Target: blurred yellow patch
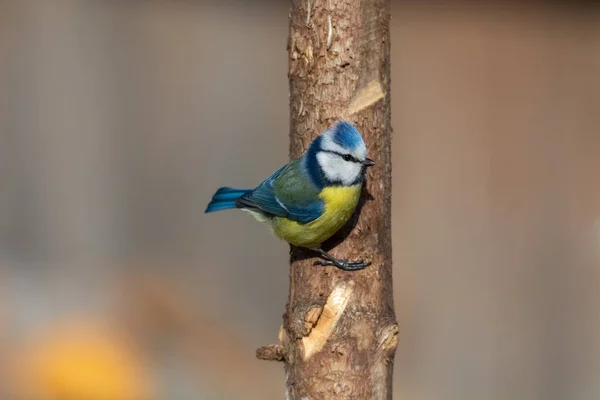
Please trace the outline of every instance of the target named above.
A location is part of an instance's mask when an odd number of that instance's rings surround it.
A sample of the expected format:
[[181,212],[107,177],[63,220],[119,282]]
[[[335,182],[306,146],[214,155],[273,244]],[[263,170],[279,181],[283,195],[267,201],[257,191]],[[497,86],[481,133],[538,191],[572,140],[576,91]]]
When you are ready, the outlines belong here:
[[19,398],[47,400],[148,400],[152,398],[149,377],[144,370],[142,360],[127,344],[124,338],[99,326],[77,324],[65,326],[53,331],[27,348],[24,355],[20,357],[15,395]]

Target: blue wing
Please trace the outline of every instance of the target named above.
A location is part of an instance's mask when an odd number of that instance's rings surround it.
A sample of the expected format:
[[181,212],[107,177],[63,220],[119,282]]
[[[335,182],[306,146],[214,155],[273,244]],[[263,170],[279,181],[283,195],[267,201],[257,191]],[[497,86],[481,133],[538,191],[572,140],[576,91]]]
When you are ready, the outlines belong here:
[[319,197],[319,190],[313,185],[308,176],[302,169],[300,162],[296,160],[279,169],[270,176],[251,192],[244,195],[237,201],[244,206],[258,209],[267,215],[287,218],[303,224],[310,222],[321,216],[324,210],[324,203]]

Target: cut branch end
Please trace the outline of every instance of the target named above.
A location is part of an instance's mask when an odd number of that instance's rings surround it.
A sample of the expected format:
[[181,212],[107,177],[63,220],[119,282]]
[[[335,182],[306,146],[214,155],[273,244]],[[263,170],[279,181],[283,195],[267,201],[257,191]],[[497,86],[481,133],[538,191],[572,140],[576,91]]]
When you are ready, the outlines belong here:
[[270,361],[285,361],[285,351],[283,346],[278,344],[269,344],[271,345],[262,346],[256,350],[256,356],[258,359]]

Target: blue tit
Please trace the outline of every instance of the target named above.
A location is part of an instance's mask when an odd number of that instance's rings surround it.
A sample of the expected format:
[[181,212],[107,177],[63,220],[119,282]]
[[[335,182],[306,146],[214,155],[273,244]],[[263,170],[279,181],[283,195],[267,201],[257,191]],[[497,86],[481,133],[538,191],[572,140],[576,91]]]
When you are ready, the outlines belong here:
[[369,262],[340,260],[327,253],[321,248],[321,244],[339,230],[351,217],[358,203],[365,174],[367,168],[375,164],[367,155],[366,146],[358,130],[349,122],[340,121],[313,141],[304,155],[284,166],[275,172],[254,189],[236,189],[227,187],[219,188],[206,208],[205,213],[235,208],[251,212],[258,220],[268,222],[277,236],[293,245],[310,249],[319,253],[324,260],[314,263],[320,265],[332,265],[345,270],[359,270],[371,264]]

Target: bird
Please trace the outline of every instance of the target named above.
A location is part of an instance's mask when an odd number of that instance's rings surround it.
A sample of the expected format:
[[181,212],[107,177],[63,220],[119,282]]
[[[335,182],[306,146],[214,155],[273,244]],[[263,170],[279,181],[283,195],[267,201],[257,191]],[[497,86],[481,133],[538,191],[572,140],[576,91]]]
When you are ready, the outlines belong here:
[[321,260],[315,262],[314,265],[334,266],[347,271],[359,270],[369,266],[371,262],[340,260],[323,250],[322,244],[346,224],[356,209],[360,196],[367,169],[376,163],[367,156],[367,149],[362,137],[356,127],[349,122],[341,120],[337,122],[313,140],[306,151],[301,157],[290,162],[273,173],[253,189],[239,189],[228,187],[222,187],[215,192],[204,213],[210,213],[227,209],[239,209],[249,212],[258,220],[270,224],[275,235],[294,246],[306,248],[319,253]]

